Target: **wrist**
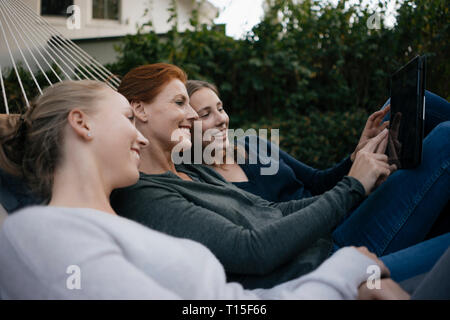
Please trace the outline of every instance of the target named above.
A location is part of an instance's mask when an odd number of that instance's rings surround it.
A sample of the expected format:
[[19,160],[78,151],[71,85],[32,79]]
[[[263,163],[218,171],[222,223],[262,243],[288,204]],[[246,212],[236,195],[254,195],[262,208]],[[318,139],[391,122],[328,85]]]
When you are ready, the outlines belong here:
[[354,181],[354,185],[358,187],[355,188],[358,189],[360,194],[366,197],[369,193],[365,185],[360,178],[358,178],[350,171],[348,175],[346,175]]

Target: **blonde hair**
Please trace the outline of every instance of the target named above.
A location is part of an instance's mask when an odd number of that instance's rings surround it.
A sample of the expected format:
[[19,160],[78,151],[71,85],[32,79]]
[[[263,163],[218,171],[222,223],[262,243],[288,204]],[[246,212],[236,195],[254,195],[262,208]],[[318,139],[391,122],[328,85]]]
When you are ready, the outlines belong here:
[[54,173],[62,158],[63,130],[67,123],[68,115],[72,109],[77,108],[87,113],[93,113],[95,103],[102,97],[101,91],[109,87],[105,83],[89,80],[80,81],[63,81],[44,90],[42,95],[35,98],[26,112],[22,115],[15,114],[11,115],[0,115],[0,167],[8,173],[24,179],[32,191],[47,201],[50,200]]

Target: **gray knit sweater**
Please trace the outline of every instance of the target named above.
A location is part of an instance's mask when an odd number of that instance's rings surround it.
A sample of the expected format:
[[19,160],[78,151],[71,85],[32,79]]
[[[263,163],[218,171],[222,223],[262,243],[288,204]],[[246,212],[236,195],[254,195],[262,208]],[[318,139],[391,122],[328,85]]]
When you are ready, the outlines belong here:
[[305,274],[313,270],[329,256],[332,247],[331,232],[346,216],[351,209],[362,200],[365,194],[364,188],[358,180],[347,176],[331,190],[319,196],[281,203],[272,203],[240,189],[229,183],[219,174],[205,165],[179,165],[176,169],[189,175],[195,181],[184,181],[171,172],[152,175],[141,173],[139,182],[133,186],[114,191],[111,198],[113,207],[119,214],[155,229],[177,237],[192,239],[203,244],[211,250],[225,267],[229,281],[238,281],[248,288],[267,288]]

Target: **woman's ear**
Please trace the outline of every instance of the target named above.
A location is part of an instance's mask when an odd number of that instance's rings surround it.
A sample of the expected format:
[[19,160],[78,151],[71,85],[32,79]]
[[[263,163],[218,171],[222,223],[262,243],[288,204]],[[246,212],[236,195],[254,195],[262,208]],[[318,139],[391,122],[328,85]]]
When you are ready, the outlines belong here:
[[142,122],[146,123],[148,120],[148,116],[145,110],[144,104],[140,101],[131,101],[131,107],[133,108],[135,116]]
[[79,109],[74,109],[69,112],[68,118],[68,122],[74,131],[76,135],[83,139],[88,140],[92,140],[93,137],[90,124],[89,123],[87,114],[82,111]]

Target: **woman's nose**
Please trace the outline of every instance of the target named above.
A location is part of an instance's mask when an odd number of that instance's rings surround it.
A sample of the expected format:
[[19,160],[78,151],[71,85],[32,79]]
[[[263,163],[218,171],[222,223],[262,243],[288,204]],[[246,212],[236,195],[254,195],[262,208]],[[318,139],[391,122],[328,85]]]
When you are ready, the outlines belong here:
[[138,138],[137,139],[138,143],[142,149],[143,148],[144,148],[148,146],[149,144],[149,140],[143,136],[141,132],[140,131],[136,129],[136,130],[138,134]]
[[216,125],[217,127],[222,126],[225,122],[226,124],[227,117],[225,113],[219,113],[216,118]]
[[190,104],[188,104],[187,111],[187,119],[192,120],[197,120],[199,118],[197,112],[192,108]]

